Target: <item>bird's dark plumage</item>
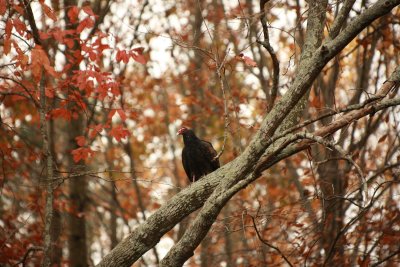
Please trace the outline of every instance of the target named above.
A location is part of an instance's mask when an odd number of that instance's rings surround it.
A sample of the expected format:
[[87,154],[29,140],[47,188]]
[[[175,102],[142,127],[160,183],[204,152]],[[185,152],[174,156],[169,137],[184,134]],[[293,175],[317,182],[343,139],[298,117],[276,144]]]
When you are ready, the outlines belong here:
[[178,135],[183,135],[184,147],[182,151],[182,163],[189,180],[193,182],[210,173],[219,168],[220,164],[218,158],[216,158],[217,154],[211,143],[200,139],[196,136],[192,130],[184,127],[178,131]]

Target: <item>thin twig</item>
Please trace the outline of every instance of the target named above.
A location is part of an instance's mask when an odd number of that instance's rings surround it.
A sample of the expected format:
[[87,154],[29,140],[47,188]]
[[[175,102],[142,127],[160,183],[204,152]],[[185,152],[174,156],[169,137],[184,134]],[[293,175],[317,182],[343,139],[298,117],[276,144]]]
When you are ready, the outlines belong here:
[[12,265],[15,267],[20,265],[21,263],[23,267],[25,266],[25,261],[26,261],[28,257],[31,252],[39,251],[43,251],[43,247],[35,246],[33,247],[28,248],[21,260],[19,260],[16,264]]
[[223,79],[221,70],[225,68],[224,67],[227,57],[229,53],[230,49],[228,49],[223,60],[219,66],[218,67],[218,62],[216,57],[215,59],[217,64],[216,69],[217,74],[219,78],[222,93],[224,101],[224,136],[223,143],[222,147],[220,151],[215,157],[214,159],[218,159],[222,154],[224,151],[228,134],[228,128],[230,123],[229,118],[228,111],[226,93],[225,95],[224,79]]
[[293,265],[288,259],[282,252],[279,248],[273,245],[268,243],[267,241],[262,238],[257,228],[254,217],[250,215],[249,216],[251,217],[253,224],[254,228],[259,239],[262,243],[273,249],[277,251],[280,255],[286,262],[289,266],[293,267]]

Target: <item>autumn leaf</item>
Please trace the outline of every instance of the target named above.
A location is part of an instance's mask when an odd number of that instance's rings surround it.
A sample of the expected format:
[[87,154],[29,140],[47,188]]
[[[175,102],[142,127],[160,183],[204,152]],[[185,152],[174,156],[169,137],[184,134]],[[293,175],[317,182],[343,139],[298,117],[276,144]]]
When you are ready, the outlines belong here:
[[385,141],[388,135],[386,134],[382,136],[381,136],[378,141],[378,143],[381,143]]
[[144,56],[139,54],[134,54],[134,53],[131,55],[133,59],[139,63],[143,64],[143,65],[147,63],[147,61]]
[[112,118],[116,112],[117,110],[116,109],[112,109],[109,113],[107,117],[108,117],[108,120],[112,120]]
[[92,125],[88,127],[91,129],[89,133],[89,137],[93,139],[97,134],[100,134],[104,127],[102,124],[98,124],[96,125]]
[[136,61],[142,64],[146,64],[147,62],[147,61],[143,54],[144,49],[143,47],[139,47],[131,50],[131,57]]
[[7,9],[7,4],[6,0],[0,0],[0,14],[1,16],[5,14]]
[[112,128],[109,133],[110,135],[111,136],[115,138],[118,142],[125,138],[129,135],[129,131],[121,125],[119,125],[117,126]]
[[123,61],[124,63],[128,63],[129,59],[129,55],[127,54],[125,50],[120,50],[118,49],[116,54],[116,58],[117,62],[119,62]]
[[7,20],[5,27],[5,32],[6,36],[10,37],[11,35],[12,29],[13,27],[12,20]]
[[89,5],[85,5],[87,6],[82,7],[82,10],[87,14],[90,16],[95,16],[95,15],[92,10],[90,6]]
[[242,53],[240,53],[240,54],[236,56],[236,59],[245,63],[245,65],[252,67],[256,67],[257,65],[257,64],[254,60],[247,56],[246,56]]
[[26,32],[27,29],[25,24],[18,18],[14,18],[13,21],[13,23],[14,27],[19,34],[22,35]]
[[49,114],[50,114],[52,118],[61,118],[70,121],[72,117],[72,114],[70,110],[62,108],[57,108],[52,110],[51,110]]
[[72,23],[76,23],[78,18],[79,12],[79,11],[78,7],[74,6],[70,7],[67,13],[68,17]]
[[3,51],[5,55],[8,55],[9,51],[10,53],[11,47],[11,40],[10,38],[6,38],[4,41]]
[[80,146],[85,146],[86,142],[86,138],[83,136],[77,136],[75,139],[79,147]]
[[89,158],[95,153],[90,148],[86,147],[82,147],[75,149],[71,151],[72,156],[75,163],[79,162],[80,160],[84,160]]
[[54,21],[57,21],[57,18],[54,12],[49,6],[44,3],[42,3],[42,7],[45,14]]
[[76,33],[81,33],[85,28],[89,28],[93,27],[94,23],[94,21],[89,17],[86,18],[80,22],[76,30],[78,32]]
[[122,109],[118,109],[117,111],[122,121],[125,121],[127,117],[125,113]]

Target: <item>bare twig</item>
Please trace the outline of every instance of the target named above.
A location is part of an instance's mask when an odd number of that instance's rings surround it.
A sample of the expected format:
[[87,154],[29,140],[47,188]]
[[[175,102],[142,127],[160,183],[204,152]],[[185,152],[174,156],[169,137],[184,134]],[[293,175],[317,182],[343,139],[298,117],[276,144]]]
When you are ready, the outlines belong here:
[[261,15],[260,20],[262,25],[264,38],[264,41],[258,40],[256,41],[261,45],[267,50],[271,57],[273,65],[273,75],[272,80],[273,82],[268,105],[268,111],[271,110],[274,103],[278,94],[279,78],[280,70],[279,66],[279,62],[276,54],[270,43],[267,22],[265,12],[265,5],[268,1],[260,1],[260,9]]
[[215,60],[217,65],[216,67],[216,71],[219,78],[222,93],[224,101],[224,136],[223,143],[222,147],[220,151],[215,157],[214,159],[218,159],[222,154],[224,151],[228,134],[228,128],[230,123],[229,119],[227,103],[227,98],[226,98],[224,82],[223,76],[223,72],[220,71],[224,69],[224,67],[225,63],[230,50],[231,49],[228,49],[222,62],[218,66],[218,60],[216,56]]
[[253,224],[255,230],[259,240],[264,244],[273,249],[277,251],[280,255],[286,262],[289,266],[293,267],[293,265],[289,260],[282,252],[279,248],[269,243],[261,237],[261,236],[257,228],[254,217],[250,215],[249,216],[251,217]]
[[25,265],[25,261],[26,261],[28,257],[31,252],[39,251],[43,251],[43,247],[36,246],[28,248],[21,260],[20,260],[12,266],[16,267],[20,265],[21,263],[22,265],[22,267],[26,266]]

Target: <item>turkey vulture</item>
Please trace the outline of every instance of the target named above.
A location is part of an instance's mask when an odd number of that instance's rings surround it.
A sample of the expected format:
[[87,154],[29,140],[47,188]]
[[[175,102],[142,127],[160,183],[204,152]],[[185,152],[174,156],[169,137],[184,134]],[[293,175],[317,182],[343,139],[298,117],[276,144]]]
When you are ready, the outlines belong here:
[[190,181],[193,182],[198,180],[202,177],[212,172],[220,167],[220,164],[218,158],[214,158],[218,155],[211,143],[200,139],[196,136],[192,130],[185,127],[182,127],[177,133],[177,135],[183,135],[184,147],[182,151],[182,161],[184,169]]

